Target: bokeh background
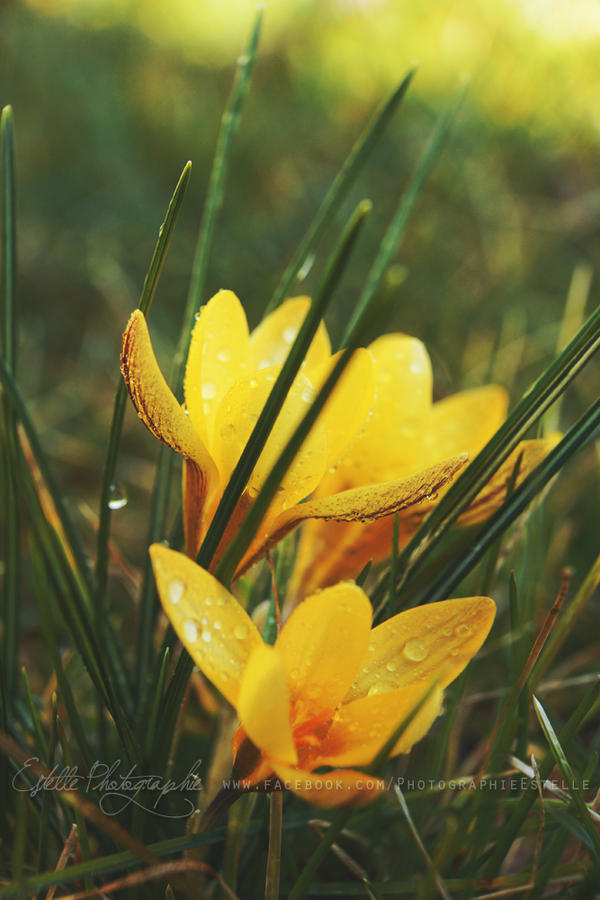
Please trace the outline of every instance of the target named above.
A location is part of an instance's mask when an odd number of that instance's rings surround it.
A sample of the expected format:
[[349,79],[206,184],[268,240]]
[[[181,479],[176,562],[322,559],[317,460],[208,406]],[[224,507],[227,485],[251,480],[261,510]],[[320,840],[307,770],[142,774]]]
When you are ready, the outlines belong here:
[[[390,216],[439,116],[469,81],[469,90],[451,137],[422,196],[395,265],[390,327],[412,333],[426,341],[434,363],[437,396],[493,379],[508,385],[515,400],[554,355],[568,295],[573,321],[594,302],[593,272],[600,256],[599,89],[600,3],[590,0],[280,0],[267,6],[257,68],[237,139],[209,269],[207,298],[221,286],[237,291],[254,325],[328,186],[371,111],[416,60],[420,67],[406,100],[357,185],[337,225],[360,197],[369,196],[375,204],[371,222],[327,320],[332,334],[339,334]],[[19,229],[20,382],[67,493],[78,503],[82,525],[92,533],[118,368],[120,336],[138,296],[170,194],[187,159],[193,160],[193,174],[151,316],[154,343],[166,368],[178,333],[219,121],[254,14],[254,4],[229,0],[2,0],[0,7],[0,100],[13,105],[16,119]],[[557,507],[564,522],[553,559],[588,566],[596,539],[597,461],[592,449],[579,456],[559,487]],[[119,477],[131,500],[127,516],[115,515],[115,534],[132,560],[141,561],[156,445],[131,413],[128,417]],[[570,424],[597,390],[598,367],[590,367],[570,390],[562,409],[562,426]],[[331,232],[299,292],[311,292],[336,233]]]

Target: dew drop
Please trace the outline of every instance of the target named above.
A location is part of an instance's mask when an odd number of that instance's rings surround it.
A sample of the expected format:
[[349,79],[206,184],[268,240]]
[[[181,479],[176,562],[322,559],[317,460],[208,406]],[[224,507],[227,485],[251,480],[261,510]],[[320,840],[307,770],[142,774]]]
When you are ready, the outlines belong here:
[[249,382],[249,387],[252,389],[256,388],[258,385],[258,383],[256,379],[255,378],[251,378]]
[[427,494],[426,499],[431,502],[436,500],[438,497],[438,493],[439,492],[435,491],[433,493]]
[[290,678],[294,681],[298,679],[299,675],[299,670],[296,668],[290,671]]
[[312,402],[316,395],[314,388],[309,384],[302,392],[302,400],[308,403]]
[[231,350],[227,347],[222,347],[217,353],[217,360],[224,363],[228,362],[231,358]]
[[207,606],[212,606],[214,601],[213,602],[213,598],[209,596],[207,596],[204,600],[204,605]]
[[417,639],[412,639],[405,644],[403,650],[403,654],[405,658],[411,661],[416,662],[422,661],[428,655],[428,651],[423,642]]
[[215,631],[219,631],[222,630],[222,624],[219,620],[215,620],[213,624]]
[[248,629],[246,625],[240,624],[235,626],[233,634],[236,639],[241,640],[247,637],[248,633]]
[[371,696],[383,693],[390,690],[390,686],[384,682],[379,681],[370,686],[367,696]]
[[214,383],[210,382],[203,382],[201,389],[201,394],[202,398],[206,400],[213,399],[216,395],[216,387]]
[[459,650],[456,649],[452,650],[450,655],[453,657],[459,656],[458,655],[458,651]]
[[294,340],[296,336],[297,330],[294,326],[290,326],[283,331],[283,339],[286,343],[291,344]]
[[179,603],[186,586],[184,581],[180,579],[175,579],[169,584],[168,591],[168,596],[171,603],[175,604]]
[[208,643],[210,643],[212,638],[211,632],[207,629],[204,629],[201,634],[201,638],[203,642]]
[[216,606],[221,607],[225,606],[226,605],[226,601],[224,597],[223,596],[219,596],[216,601]]
[[455,630],[456,635],[460,636],[464,636],[468,635],[471,631],[471,627],[467,624],[464,623],[457,626]]
[[128,501],[127,495],[125,489],[117,482],[110,485],[109,490],[108,507],[112,510],[117,510],[126,506]]
[[385,667],[388,672],[392,673],[396,671],[397,667],[397,663],[394,661],[389,661],[386,665]]
[[224,424],[220,430],[220,434],[221,438],[225,441],[231,441],[235,437],[236,431],[234,425],[230,424]]
[[198,628],[197,624],[194,620],[190,619],[183,622],[183,632],[185,640],[192,643],[197,641],[198,635]]
[[452,633],[452,629],[450,628],[445,628],[443,632],[444,636],[445,636],[449,637]]
[[243,54],[239,56],[238,57],[236,61],[236,62],[238,66],[243,67],[247,66],[250,61],[249,57],[247,55]]
[[196,312],[194,317],[197,322],[199,320],[201,316],[201,312],[199,311],[197,312]]

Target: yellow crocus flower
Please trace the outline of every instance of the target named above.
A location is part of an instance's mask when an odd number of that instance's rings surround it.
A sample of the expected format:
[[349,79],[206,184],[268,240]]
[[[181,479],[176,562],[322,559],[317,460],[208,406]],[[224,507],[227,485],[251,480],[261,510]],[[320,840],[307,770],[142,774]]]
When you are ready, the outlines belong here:
[[[368,492],[370,484],[385,481],[393,472],[395,478],[412,478],[418,472],[461,454],[473,458],[506,419],[508,396],[502,386],[490,385],[457,393],[436,403],[432,403],[432,369],[426,349],[417,339],[401,334],[389,334],[378,339],[368,347],[374,366],[376,385],[370,413],[358,439],[353,442],[335,470],[327,473],[315,492],[316,498],[359,487]],[[310,521],[304,525],[297,550],[294,569],[288,588],[288,606],[292,606],[317,589],[357,575],[369,560],[377,562],[390,557],[394,527],[394,515],[365,523],[353,522]],[[560,436],[555,433],[543,439],[521,441],[457,522],[462,526],[481,523],[503,502],[517,459],[521,457],[516,484],[520,483],[557,442]],[[418,505],[408,505],[399,511],[399,547],[406,545],[425,517],[450,486],[448,480],[439,491],[433,491]]]
[[[312,803],[327,807],[364,804],[383,788],[380,782],[349,766],[367,766],[429,691],[429,695],[395,745],[390,755],[406,753],[423,737],[442,710],[443,689],[458,676],[486,639],[495,615],[495,604],[486,596],[449,600],[404,611],[371,630],[372,608],[368,597],[352,582],[344,582],[309,597],[292,612],[273,646],[266,645],[254,623],[233,595],[210,574],[184,555],[156,543],[150,550],[158,590],[165,612],[194,662],[237,711],[241,723],[233,739],[234,776],[243,780],[246,787],[275,785],[273,779]],[[322,767],[336,767],[325,775],[315,772]]]
[[[186,367],[184,389],[185,403],[182,407],[168,387],[155,358],[144,316],[138,310],[132,314],[123,338],[121,365],[124,379],[139,416],[154,435],[184,457],[183,511],[187,553],[195,558],[226,485],[259,416],[311,303],[307,296],[287,300],[250,334],[245,313],[235,294],[222,289],[202,308],[193,330]],[[332,470],[359,436],[373,404],[376,360],[367,349],[357,349],[320,416],[284,478],[253,543],[238,568],[237,575],[266,552],[269,547],[307,518],[350,521],[372,519],[390,514],[420,502],[451,480],[468,460],[464,453],[424,466],[406,478],[389,466],[383,479],[367,488],[352,484],[352,490],[319,491]],[[220,556],[285,445],[335,363],[325,326],[321,323],[214,559]],[[381,438],[385,444],[396,440],[395,434]],[[395,396],[401,386],[391,383],[389,389]],[[318,490],[315,500],[300,503]]]

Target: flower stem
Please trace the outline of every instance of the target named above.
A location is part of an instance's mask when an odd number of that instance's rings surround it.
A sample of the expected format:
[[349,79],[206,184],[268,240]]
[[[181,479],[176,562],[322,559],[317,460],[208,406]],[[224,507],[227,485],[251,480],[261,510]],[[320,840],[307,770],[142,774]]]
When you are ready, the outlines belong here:
[[282,828],[283,791],[276,791],[270,794],[269,839],[265,889],[265,900],[276,900],[279,896],[279,889],[281,858]]

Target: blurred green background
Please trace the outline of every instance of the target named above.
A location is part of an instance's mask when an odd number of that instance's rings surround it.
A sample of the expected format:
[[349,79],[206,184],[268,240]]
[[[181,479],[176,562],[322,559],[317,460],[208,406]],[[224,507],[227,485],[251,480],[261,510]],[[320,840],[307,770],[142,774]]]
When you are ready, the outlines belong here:
[[[339,218],[363,195],[375,201],[371,221],[327,321],[333,334],[339,334],[391,214],[440,113],[455,100],[467,78],[471,84],[458,121],[421,199],[398,257],[389,327],[415,334],[426,342],[434,363],[437,396],[492,379],[506,384],[516,398],[553,356],[569,289],[575,310],[583,305],[600,252],[598,57],[600,6],[595,0],[455,0],[288,0],[268,6],[259,58],[238,137],[208,273],[207,297],[223,286],[237,291],[254,325],[327,188],[371,111],[416,60],[420,67],[409,94]],[[255,10],[250,2],[182,0],[4,0],[0,6],[0,100],[14,106],[17,140],[19,236],[20,381],[63,482],[93,526],[118,366],[121,333],[138,296],[170,194],[188,157],[194,170],[151,317],[151,333],[166,370],[179,326],[219,121]],[[156,444],[130,412],[119,475],[131,498],[127,517],[115,516],[115,533],[133,559],[141,560]],[[561,551],[570,545],[588,566],[595,533],[592,507],[583,498],[598,500],[595,456],[589,452],[578,459],[562,489]],[[580,376],[563,405],[563,427],[571,423],[596,391],[598,365]],[[336,233],[330,234],[299,292],[311,292]]]

